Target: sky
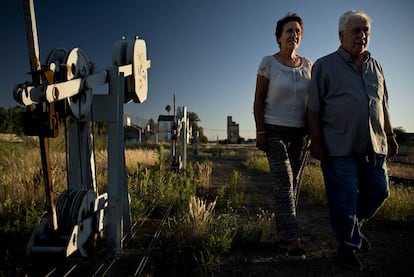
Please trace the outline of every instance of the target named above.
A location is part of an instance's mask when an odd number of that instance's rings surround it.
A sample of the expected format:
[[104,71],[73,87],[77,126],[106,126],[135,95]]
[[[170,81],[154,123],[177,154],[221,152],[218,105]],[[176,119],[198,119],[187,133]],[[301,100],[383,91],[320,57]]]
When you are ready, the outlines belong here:
[[[160,114],[168,114],[165,108],[168,104],[173,108],[173,94],[176,98],[176,106],[186,106],[188,111],[196,113],[208,140],[226,139],[227,116],[232,116],[232,120],[239,124],[240,134],[244,139],[255,138],[255,124],[253,114],[253,103],[257,69],[262,56],[275,54],[279,49],[274,36],[276,22],[290,12],[298,13],[304,20],[304,33],[298,54],[307,57],[313,61],[336,50],[339,46],[338,29],[338,19],[346,11],[353,9],[365,11],[372,18],[371,35],[368,49],[383,67],[390,100],[391,120],[394,127],[401,127],[407,132],[414,132],[414,115],[412,85],[414,57],[412,50],[414,43],[414,1],[410,0],[235,0],[76,0],[34,0],[41,61],[43,64],[47,56],[53,49],[60,47],[70,50],[76,47],[82,49],[98,71],[112,66],[112,45],[124,36],[129,40],[138,36],[146,41],[148,58],[151,62],[151,67],[148,71],[148,99],[141,104],[131,103],[125,105],[125,112],[156,121]],[[23,7],[21,0],[8,0],[0,2],[0,49],[2,65],[0,69],[0,106],[6,109],[18,105],[13,98],[12,93],[14,86],[31,80]]]

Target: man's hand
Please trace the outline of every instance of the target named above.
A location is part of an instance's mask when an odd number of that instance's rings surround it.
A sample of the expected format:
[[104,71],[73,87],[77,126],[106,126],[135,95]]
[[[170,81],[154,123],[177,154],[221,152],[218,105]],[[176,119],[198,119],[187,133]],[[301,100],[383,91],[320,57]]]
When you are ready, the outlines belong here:
[[397,144],[395,136],[389,136],[388,138],[387,136],[388,150],[387,156],[390,158],[394,157],[398,152],[398,144]]

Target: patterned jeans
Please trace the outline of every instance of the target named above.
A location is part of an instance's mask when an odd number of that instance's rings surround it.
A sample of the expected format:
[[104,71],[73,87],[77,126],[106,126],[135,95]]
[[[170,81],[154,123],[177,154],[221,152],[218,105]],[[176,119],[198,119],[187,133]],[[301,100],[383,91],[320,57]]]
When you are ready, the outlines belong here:
[[269,163],[275,202],[276,219],[278,232],[286,241],[294,240],[299,238],[299,227],[296,219],[297,199],[299,193],[302,170],[305,163],[307,155],[306,150],[308,143],[308,138],[305,128],[299,128],[270,125],[266,124],[265,129],[269,147],[266,153]]

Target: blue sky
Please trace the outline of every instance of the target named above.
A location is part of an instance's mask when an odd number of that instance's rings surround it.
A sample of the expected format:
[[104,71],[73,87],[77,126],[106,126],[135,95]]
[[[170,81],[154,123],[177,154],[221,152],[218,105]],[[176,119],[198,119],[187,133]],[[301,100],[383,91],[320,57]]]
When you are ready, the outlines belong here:
[[[125,35],[128,40],[138,36],[146,40],[148,57],[152,62],[148,73],[149,85],[147,101],[141,104],[127,104],[124,110],[144,118],[157,120],[159,114],[166,114],[165,107],[173,104],[173,93],[178,106],[186,106],[189,111],[197,113],[207,136],[211,140],[226,138],[226,124],[228,114],[239,124],[241,137],[255,138],[255,127],[252,111],[257,67],[262,57],[279,51],[274,36],[275,22],[289,12],[297,12],[304,19],[304,35],[298,54],[314,60],[337,49],[339,45],[337,28],[339,16],[349,9],[359,9],[368,13],[373,21],[369,48],[374,58],[378,59],[383,67],[390,96],[391,116],[394,127],[402,127],[408,132],[414,132],[414,118],[412,85],[414,57],[412,49],[414,45],[414,0],[349,0],[345,1],[323,0],[302,1],[260,0],[119,0],[115,1],[89,0],[34,0],[35,5],[40,52],[42,63],[53,48],[63,47],[69,50],[75,47],[81,48],[95,65],[98,71],[111,65],[113,43]],[[31,79],[27,73],[30,69],[21,0],[10,0],[0,3],[0,49],[2,65],[0,69],[0,106],[7,108],[17,105],[12,96],[13,86]]]

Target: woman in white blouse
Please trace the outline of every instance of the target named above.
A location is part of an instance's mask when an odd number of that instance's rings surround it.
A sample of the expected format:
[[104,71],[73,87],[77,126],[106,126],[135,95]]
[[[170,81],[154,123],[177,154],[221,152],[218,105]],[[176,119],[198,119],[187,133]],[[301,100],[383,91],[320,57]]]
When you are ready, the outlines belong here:
[[287,251],[287,254],[291,257],[305,258],[305,250],[300,246],[299,229],[296,217],[296,213],[299,194],[301,170],[304,165],[308,143],[305,115],[310,83],[312,62],[305,57],[299,56],[296,52],[301,42],[303,31],[303,20],[296,14],[289,14],[277,22],[276,31],[276,39],[280,49],[276,54],[263,57],[258,68],[254,104],[254,114],[256,125],[256,146],[261,150],[265,151],[269,162],[272,184],[275,200],[276,225],[279,238],[279,246]]

